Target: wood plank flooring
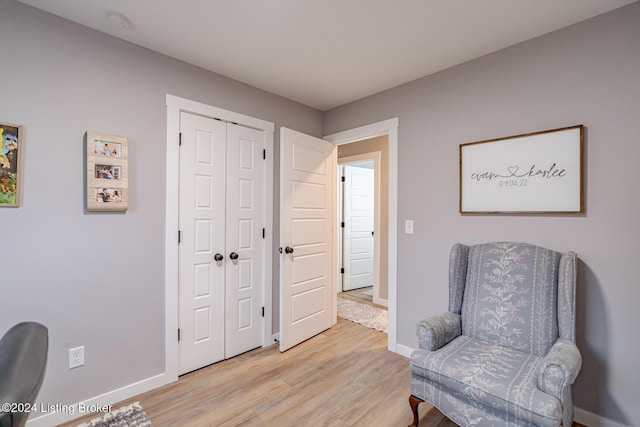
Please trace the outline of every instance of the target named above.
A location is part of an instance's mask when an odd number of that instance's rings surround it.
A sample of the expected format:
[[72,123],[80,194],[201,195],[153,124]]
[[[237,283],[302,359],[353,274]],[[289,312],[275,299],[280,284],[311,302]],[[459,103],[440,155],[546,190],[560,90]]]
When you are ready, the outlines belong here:
[[[338,325],[284,353],[280,353],[276,346],[252,351],[183,376],[176,382],[113,405],[114,409],[139,400],[155,427],[174,426],[329,426],[333,427],[350,426],[406,426],[413,420],[408,402],[410,387],[409,359],[387,351],[387,334],[338,318]],[[420,406],[422,427],[452,427],[456,425],[426,403]],[[62,425],[72,427],[93,417],[89,416]]]
[[[284,353],[280,353],[276,346],[252,351],[183,376],[176,382],[113,405],[115,409],[139,400],[155,427],[182,427],[255,426],[265,427],[308,426],[343,427],[347,426],[380,427],[403,427],[413,422],[408,402],[410,387],[409,361],[404,357],[387,351],[387,334],[342,319],[338,319],[337,325],[325,332]],[[421,427],[456,427],[455,423],[447,419],[427,402],[419,406]],[[72,427],[93,417],[87,416],[61,426]]]

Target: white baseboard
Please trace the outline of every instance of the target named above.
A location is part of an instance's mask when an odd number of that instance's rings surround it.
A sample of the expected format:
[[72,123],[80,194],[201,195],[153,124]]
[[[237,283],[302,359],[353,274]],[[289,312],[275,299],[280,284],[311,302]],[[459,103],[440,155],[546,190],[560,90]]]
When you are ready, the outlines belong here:
[[387,299],[377,298],[374,295],[373,300],[374,304],[380,305],[386,307],[388,307],[388,301]]
[[411,354],[412,353],[414,349],[410,347],[401,344],[397,344],[396,347],[396,353],[408,358],[410,358]]
[[[89,408],[96,405],[103,406],[109,406],[137,395],[159,387],[169,383],[167,374],[163,373],[156,376],[145,379],[137,382],[72,405],[58,405],[62,408],[51,408],[49,412],[27,421],[27,427],[47,427],[64,423],[88,414],[80,410],[82,407]],[[101,415],[98,412],[96,416]]]
[[626,425],[612,420],[611,420],[577,407],[574,407],[574,421],[578,423],[582,424],[588,427],[630,427]]

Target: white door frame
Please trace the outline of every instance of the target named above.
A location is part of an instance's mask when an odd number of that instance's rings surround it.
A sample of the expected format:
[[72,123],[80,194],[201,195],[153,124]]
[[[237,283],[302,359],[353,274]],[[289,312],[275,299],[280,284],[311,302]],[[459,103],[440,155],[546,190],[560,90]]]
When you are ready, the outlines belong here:
[[[374,165],[374,217],[373,230],[375,231],[373,236],[374,244],[374,269],[373,302],[380,305],[387,306],[389,301],[380,299],[380,228],[381,230],[380,199],[381,186],[380,177],[380,171],[381,151],[375,151],[346,157],[338,158],[338,166],[348,165],[362,161],[372,161]],[[344,243],[343,238],[344,229],[337,227],[338,232],[337,243],[338,247],[337,254],[337,258],[339,262],[343,262],[343,247]],[[338,223],[340,223],[342,214],[344,207],[341,200],[342,197],[343,185],[339,185],[340,189],[338,196]],[[338,277],[337,283],[340,284],[337,288],[337,293],[342,291],[342,278]],[[338,184],[343,184],[340,180]]]
[[178,293],[179,278],[178,259],[178,210],[179,156],[180,111],[187,112],[263,130],[266,153],[265,176],[265,224],[266,224],[263,304],[265,308],[264,327],[262,347],[271,345],[272,331],[272,277],[273,235],[273,179],[274,157],[273,143],[275,127],[274,123],[167,94],[166,99],[167,114],[166,167],[165,236],[165,370],[167,382],[177,381],[178,377]]
[[389,191],[388,198],[388,351],[397,352],[397,227],[397,193],[398,171],[398,132],[399,120],[398,117],[325,136],[324,139],[332,142],[337,145],[345,144],[388,134]]

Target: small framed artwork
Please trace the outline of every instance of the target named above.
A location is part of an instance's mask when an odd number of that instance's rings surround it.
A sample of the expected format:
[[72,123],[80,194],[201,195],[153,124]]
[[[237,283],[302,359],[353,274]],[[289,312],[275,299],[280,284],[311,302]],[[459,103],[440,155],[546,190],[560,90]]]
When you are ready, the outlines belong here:
[[22,188],[21,158],[23,153],[22,126],[18,125],[0,122],[0,207],[18,207],[20,204]]
[[87,211],[126,211],[128,207],[128,141],[126,137],[92,132],[87,132]]
[[584,125],[570,127],[464,144],[460,144],[460,188],[459,211],[463,214],[580,214],[584,213],[583,145]]

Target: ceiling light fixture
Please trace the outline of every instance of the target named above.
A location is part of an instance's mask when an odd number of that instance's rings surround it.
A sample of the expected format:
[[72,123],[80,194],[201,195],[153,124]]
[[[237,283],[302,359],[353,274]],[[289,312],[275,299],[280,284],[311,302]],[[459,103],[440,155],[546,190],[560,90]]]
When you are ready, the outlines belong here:
[[119,27],[124,30],[128,30],[130,28],[131,24],[129,20],[123,15],[117,12],[109,12],[107,16],[111,22],[118,26]]

